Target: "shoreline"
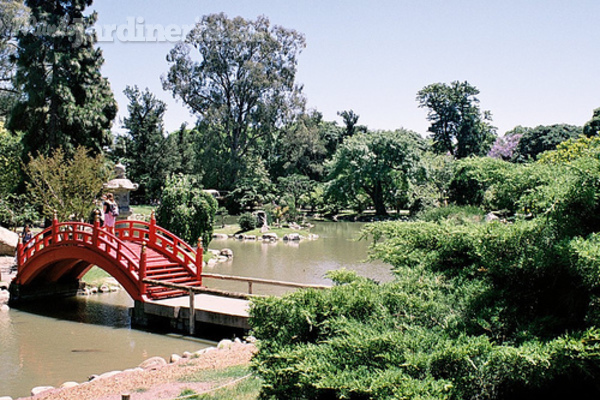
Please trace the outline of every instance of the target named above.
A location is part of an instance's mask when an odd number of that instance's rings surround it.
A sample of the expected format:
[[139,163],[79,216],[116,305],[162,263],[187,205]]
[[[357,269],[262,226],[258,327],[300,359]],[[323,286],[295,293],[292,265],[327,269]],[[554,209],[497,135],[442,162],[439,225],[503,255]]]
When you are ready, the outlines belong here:
[[[172,399],[178,396],[183,390],[188,389],[200,392],[212,389],[217,385],[213,382],[197,382],[185,381],[185,378],[191,376],[198,371],[215,370],[221,370],[231,367],[243,365],[248,365],[257,348],[253,343],[243,342],[239,339],[233,341],[227,339],[220,341],[217,347],[211,347],[192,353],[186,352],[180,356],[174,353],[168,362],[160,357],[152,357],[141,363],[138,367],[122,371],[113,371],[104,373],[98,376],[92,376],[90,381],[81,383],[71,382],[64,382],[60,388],[42,387],[32,388],[32,392],[39,391],[36,395],[25,397],[20,397],[14,400],[120,400],[123,394],[129,394],[132,400],[151,400]],[[11,399],[1,397],[0,399]]]

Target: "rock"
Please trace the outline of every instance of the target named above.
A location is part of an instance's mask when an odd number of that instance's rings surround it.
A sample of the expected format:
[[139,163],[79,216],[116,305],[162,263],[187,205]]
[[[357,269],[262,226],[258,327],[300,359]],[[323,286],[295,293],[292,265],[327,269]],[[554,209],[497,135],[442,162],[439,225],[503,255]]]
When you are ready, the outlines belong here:
[[70,388],[75,387],[79,385],[77,382],[69,381],[70,382],[66,382],[60,385],[60,388]]
[[118,371],[112,371],[104,373],[98,376],[98,378],[102,378],[101,379],[105,378],[109,378],[121,373],[123,371]]
[[110,292],[110,288],[105,284],[104,284],[102,285],[98,288],[98,291],[101,293],[106,293]]
[[247,343],[256,343],[257,339],[253,336],[247,336],[245,339]]
[[224,256],[218,256],[217,258],[217,262],[224,262],[229,261],[229,258]]
[[215,233],[212,235],[213,239],[217,239],[221,240],[224,239],[228,239],[228,235],[226,234],[219,233]]
[[15,255],[16,250],[19,238],[18,234],[0,226],[0,255],[13,256]]
[[0,304],[4,304],[8,303],[10,296],[9,292],[4,290],[1,290],[0,293]]
[[229,348],[233,345],[233,341],[232,341],[228,339],[224,339],[220,341],[217,346],[217,349],[227,349]]
[[487,215],[486,213],[485,220],[487,222],[498,221],[499,219],[499,217],[492,213],[488,213]]
[[92,374],[94,375],[90,375],[88,378],[88,381],[92,381],[98,378],[98,375],[96,374]]
[[263,240],[270,240],[274,241],[278,240],[278,237],[276,233],[264,233],[262,237]]
[[152,357],[146,360],[139,365],[139,367],[145,370],[154,370],[168,364],[164,358],[160,357],[156,356],[158,357]]
[[172,363],[176,363],[181,360],[182,357],[177,354],[172,354],[170,357],[169,363],[174,364]]
[[256,235],[246,235],[245,238],[245,240],[257,240],[257,239]]
[[299,234],[297,233],[292,233],[285,235],[283,238],[284,241],[299,241],[301,238]]
[[236,238],[234,239],[243,240],[245,236],[242,234],[238,234],[234,236]]
[[52,386],[41,386],[37,387],[34,387],[31,391],[31,396],[35,396],[49,390],[56,389]]
[[234,343],[239,344],[243,343],[242,342],[240,338],[236,337],[234,340]]
[[222,256],[229,258],[233,258],[234,255],[232,250],[228,248],[225,248],[221,250],[219,255]]
[[89,290],[90,294],[94,294],[98,293],[98,288],[96,287],[91,287]]
[[8,305],[4,304],[0,306],[0,312],[8,312],[10,309]]
[[199,356],[206,353],[217,350],[217,348],[215,347],[209,347],[195,352],[194,354],[198,356]]
[[13,398],[9,396],[2,396],[1,395],[0,400],[13,400]]
[[182,358],[191,358],[192,354],[191,352],[185,351],[184,353],[183,351]]

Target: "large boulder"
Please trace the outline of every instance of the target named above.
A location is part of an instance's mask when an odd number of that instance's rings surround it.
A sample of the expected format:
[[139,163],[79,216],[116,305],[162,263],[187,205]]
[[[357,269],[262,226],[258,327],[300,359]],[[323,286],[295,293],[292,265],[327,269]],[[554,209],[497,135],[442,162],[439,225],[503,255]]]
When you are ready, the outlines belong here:
[[165,359],[157,356],[158,357],[152,357],[146,360],[138,366],[141,368],[145,370],[154,370],[166,365],[167,365],[167,363]]
[[18,234],[15,233],[5,228],[0,227],[0,255],[13,256],[15,255],[16,250],[19,238]]

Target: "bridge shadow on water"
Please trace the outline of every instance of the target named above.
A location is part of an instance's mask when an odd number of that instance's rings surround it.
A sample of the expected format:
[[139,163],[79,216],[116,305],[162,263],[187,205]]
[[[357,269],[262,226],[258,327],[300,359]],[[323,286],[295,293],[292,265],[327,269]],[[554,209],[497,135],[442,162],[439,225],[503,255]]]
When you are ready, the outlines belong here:
[[[130,312],[133,302],[126,292],[121,291],[116,293],[110,293],[87,296],[81,296],[62,298],[48,298],[36,301],[31,301],[20,304],[15,308],[21,311],[45,317],[75,322],[124,329],[130,329],[166,335],[187,336],[185,332],[178,332],[170,327],[168,321],[156,321],[147,327],[133,326]],[[225,327],[197,322],[195,338],[211,341],[218,341],[225,338],[244,337],[248,334],[245,330]]]
[[[30,313],[51,318],[89,324],[106,326],[118,328],[131,328],[131,319],[129,310],[130,306],[123,304],[118,296],[123,297],[122,295],[106,294],[102,295],[85,297],[81,296],[64,298],[51,298],[23,303],[18,306],[19,310]],[[112,296],[112,299],[106,299]],[[104,297],[101,299],[97,297]]]

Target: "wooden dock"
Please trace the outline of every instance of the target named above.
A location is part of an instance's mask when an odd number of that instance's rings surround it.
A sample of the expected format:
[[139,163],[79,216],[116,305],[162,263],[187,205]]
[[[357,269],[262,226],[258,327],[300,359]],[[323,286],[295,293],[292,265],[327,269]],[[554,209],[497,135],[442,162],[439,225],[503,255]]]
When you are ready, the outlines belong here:
[[248,321],[249,317],[249,308],[250,298],[257,295],[252,294],[252,284],[256,283],[298,288],[304,288],[325,289],[329,286],[277,281],[255,278],[219,275],[215,274],[204,274],[205,278],[240,281],[248,283],[248,293],[239,293],[204,287],[193,287],[172,283],[160,282],[144,278],[143,283],[166,287],[172,289],[188,291],[188,296],[183,296],[157,300],[136,301],[132,313],[134,325],[149,326],[156,322],[163,327],[167,321],[170,327],[179,331],[184,331],[191,335],[195,335],[197,323],[210,324],[223,327],[246,330],[250,328]]
[[233,328],[249,329],[248,320],[249,315],[248,311],[249,305],[249,300],[226,297],[202,293],[204,294],[194,294],[192,302],[193,304],[194,314],[190,316],[190,298],[186,296],[161,300],[149,301],[143,303],[143,307],[145,315],[150,315],[169,318],[176,323],[179,327],[185,326],[187,331],[193,334],[194,330],[190,325],[190,321],[194,321],[198,323],[206,323]]

